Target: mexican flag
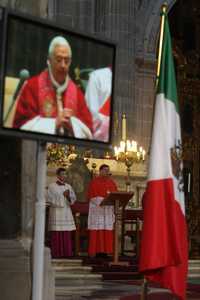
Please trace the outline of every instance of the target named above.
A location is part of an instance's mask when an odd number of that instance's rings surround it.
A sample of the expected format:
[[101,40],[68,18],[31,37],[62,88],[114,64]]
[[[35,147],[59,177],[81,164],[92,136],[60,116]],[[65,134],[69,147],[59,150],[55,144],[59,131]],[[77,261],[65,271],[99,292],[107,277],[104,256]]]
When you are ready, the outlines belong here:
[[179,109],[177,96],[176,83],[169,28],[167,16],[165,16],[163,41],[160,73],[157,91],[155,106],[149,166],[147,186],[144,198],[144,218],[141,244],[139,268],[147,280],[159,283],[163,287],[169,289],[181,299],[185,299],[187,276],[187,263],[188,257],[187,230],[185,216],[181,153],[181,133]]

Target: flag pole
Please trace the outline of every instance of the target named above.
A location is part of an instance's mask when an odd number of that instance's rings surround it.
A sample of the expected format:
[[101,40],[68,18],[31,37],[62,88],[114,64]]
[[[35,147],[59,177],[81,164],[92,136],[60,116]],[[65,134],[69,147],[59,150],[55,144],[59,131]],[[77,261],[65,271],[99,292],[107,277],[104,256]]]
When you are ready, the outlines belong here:
[[[161,11],[161,20],[160,31],[159,44],[158,55],[158,59],[156,75],[156,90],[157,88],[158,82],[160,74],[161,59],[162,55],[163,40],[164,32],[165,15],[167,8],[167,4],[166,2],[162,4]],[[146,278],[144,276],[143,280],[141,293],[140,300],[146,300],[147,298],[148,286],[148,282]]]
[[159,76],[160,76],[161,57],[162,55],[163,38],[164,32],[164,27],[165,15],[167,8],[167,3],[165,3],[162,5],[161,12],[162,10],[161,14],[161,18],[160,33],[159,43],[158,56],[157,70],[156,75],[156,88],[157,88]]
[[147,300],[147,296],[148,286],[146,278],[145,277],[143,278],[142,289],[140,299],[141,300]]
[[[156,75],[155,90],[157,90],[158,82],[159,82],[160,72],[161,61],[162,55],[163,41],[164,29],[165,19],[167,7],[167,3],[165,1],[161,7],[161,14],[160,29],[159,44],[158,53],[157,66]],[[154,100],[153,109],[152,119],[153,121],[154,120],[155,102]],[[152,120],[152,122],[151,135],[150,141],[152,140],[153,122]]]

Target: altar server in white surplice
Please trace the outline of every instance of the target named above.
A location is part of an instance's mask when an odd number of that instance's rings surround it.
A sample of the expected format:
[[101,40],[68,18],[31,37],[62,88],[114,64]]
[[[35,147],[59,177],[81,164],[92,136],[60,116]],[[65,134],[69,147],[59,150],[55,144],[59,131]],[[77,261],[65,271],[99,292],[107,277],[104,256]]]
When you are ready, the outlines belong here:
[[65,182],[65,168],[60,168],[56,170],[57,177],[57,181],[49,185],[47,193],[47,201],[49,205],[49,220],[48,229],[50,232],[50,245],[52,257],[55,258],[67,257],[72,256],[72,248],[71,231],[75,230],[76,228],[74,220],[72,213],[71,206],[76,200],[76,196],[71,186]]

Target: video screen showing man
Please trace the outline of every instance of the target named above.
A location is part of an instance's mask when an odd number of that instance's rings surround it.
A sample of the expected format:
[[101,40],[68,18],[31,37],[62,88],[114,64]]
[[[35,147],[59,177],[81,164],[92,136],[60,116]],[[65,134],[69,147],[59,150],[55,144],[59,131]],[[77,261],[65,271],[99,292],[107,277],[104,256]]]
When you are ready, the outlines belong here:
[[85,101],[84,94],[80,88],[75,84],[69,76],[69,71],[72,60],[72,50],[67,40],[61,36],[56,36],[51,40],[49,47],[47,61],[47,68],[39,74],[25,81],[18,95],[16,110],[12,126],[24,130],[62,136],[67,136],[86,139],[93,139],[92,116]]

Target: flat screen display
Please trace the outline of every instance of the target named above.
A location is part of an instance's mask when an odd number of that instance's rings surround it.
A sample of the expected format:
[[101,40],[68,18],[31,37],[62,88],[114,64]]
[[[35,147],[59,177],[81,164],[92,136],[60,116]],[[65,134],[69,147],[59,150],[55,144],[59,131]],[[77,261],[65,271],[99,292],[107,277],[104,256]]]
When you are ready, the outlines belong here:
[[116,43],[95,37],[58,26],[52,22],[22,15],[6,9],[1,9],[1,30],[0,34],[1,44],[1,74],[0,89],[1,93],[0,133],[23,138],[44,140],[54,142],[84,144],[93,143],[100,146],[109,146],[112,141],[112,130],[115,72],[116,56]]

